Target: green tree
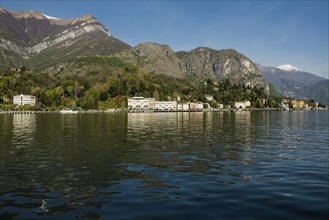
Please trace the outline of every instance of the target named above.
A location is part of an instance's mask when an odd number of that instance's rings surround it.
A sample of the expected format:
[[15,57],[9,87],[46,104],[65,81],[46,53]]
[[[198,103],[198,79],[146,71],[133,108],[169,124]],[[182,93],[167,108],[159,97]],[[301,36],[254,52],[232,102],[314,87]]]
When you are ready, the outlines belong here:
[[154,100],[159,100],[160,98],[160,96],[158,90],[154,90],[153,95],[153,97],[156,99]]
[[96,90],[98,89],[93,88],[89,90],[85,93],[85,95],[81,98],[80,103],[80,105],[85,109],[98,109],[98,102],[100,95],[99,91]]

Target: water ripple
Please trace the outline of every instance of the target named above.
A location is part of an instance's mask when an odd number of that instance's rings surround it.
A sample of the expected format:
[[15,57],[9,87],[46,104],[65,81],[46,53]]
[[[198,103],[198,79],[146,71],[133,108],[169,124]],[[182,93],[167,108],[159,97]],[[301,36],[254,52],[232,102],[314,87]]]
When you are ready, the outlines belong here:
[[163,219],[323,219],[327,219],[329,214],[328,119],[328,111],[296,111],[292,112],[242,112],[192,113],[126,114],[96,114],[64,116],[59,114],[11,115],[0,115],[0,194],[0,219],[7,219]]

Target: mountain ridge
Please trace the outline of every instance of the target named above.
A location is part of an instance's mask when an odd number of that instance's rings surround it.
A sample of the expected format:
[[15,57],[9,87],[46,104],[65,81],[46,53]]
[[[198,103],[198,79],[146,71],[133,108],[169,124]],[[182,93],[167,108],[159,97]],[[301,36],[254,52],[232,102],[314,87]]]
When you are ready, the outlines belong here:
[[268,67],[257,64],[258,67],[262,73],[263,77],[270,83],[274,86],[274,88],[280,92],[285,96],[289,97],[293,97],[301,99],[305,98],[312,99],[319,101],[324,104],[329,105],[329,93],[328,95],[329,87],[329,80],[325,78],[316,75],[302,70],[296,67],[300,71],[292,70],[288,70],[280,69],[276,67]]
[[164,45],[152,42],[145,43],[142,43],[129,50],[125,50],[115,55],[124,59],[135,65],[140,66],[148,71],[180,78],[192,77],[200,81],[205,81],[209,79],[218,81],[228,79],[231,84],[237,85],[241,84],[241,85],[260,88],[264,88],[265,92],[269,95],[269,86],[262,77],[262,76],[256,65],[248,58],[242,54],[232,49],[217,50],[205,47],[200,47],[187,51],[181,52],[183,51],[174,52],[168,45]]
[[[0,56],[3,60],[7,60],[7,64],[17,63],[24,65],[29,63],[28,60],[44,51],[57,47],[57,50],[63,52],[63,56],[65,55],[69,58],[73,58],[69,52],[64,53],[65,48],[63,47],[69,48],[73,51],[79,50],[83,56],[85,55],[91,47],[99,50],[101,54],[110,54],[121,51],[121,50],[130,48],[130,46],[122,41],[113,37],[112,33],[93,16],[88,14],[78,18],[68,19],[50,19],[41,13],[36,11],[28,12],[14,12],[1,9],[0,14],[1,25],[0,28]],[[96,32],[98,36],[93,40],[89,41],[91,45],[78,46],[76,43],[74,49],[72,46],[76,42],[83,39]],[[4,63],[0,63],[0,69],[11,67]],[[16,54],[16,58],[8,55],[13,53]],[[104,42],[111,42],[106,44],[107,47],[104,49]],[[15,62],[21,58],[26,61]],[[92,50],[93,55],[96,50]],[[60,61],[65,59],[58,59]],[[74,54],[79,54],[78,52]]]
[[[0,57],[6,62],[0,63],[0,67],[7,68],[13,65],[25,65],[41,70],[80,56],[90,56],[99,55],[119,57],[150,72],[178,78],[193,77],[199,81],[228,79],[233,84],[241,84],[247,86],[262,88],[268,93],[269,87],[264,78],[286,95],[301,98],[304,91],[322,80],[290,64],[283,65],[276,67],[268,67],[265,72],[263,67],[257,66],[247,57],[233,49],[216,50],[208,47],[198,47],[189,51],[173,51],[169,46],[156,43],[142,43],[133,47],[113,37],[112,33],[91,14],[87,14],[77,18],[66,19],[49,16],[36,11],[17,12],[1,9],[0,13],[2,24],[0,30]],[[269,73],[281,73],[279,77]]]

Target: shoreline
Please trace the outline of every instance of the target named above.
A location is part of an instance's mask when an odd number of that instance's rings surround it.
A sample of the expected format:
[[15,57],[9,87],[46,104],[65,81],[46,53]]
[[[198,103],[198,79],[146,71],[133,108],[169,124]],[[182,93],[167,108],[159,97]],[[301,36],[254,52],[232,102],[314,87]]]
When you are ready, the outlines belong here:
[[[328,108],[305,109],[296,109],[286,110],[275,108],[253,108],[251,109],[207,109],[196,111],[188,110],[190,111],[148,111],[130,112],[126,109],[122,109],[100,110],[83,110],[72,114],[100,114],[98,113],[107,114],[111,114],[130,113],[182,113],[187,112],[191,113],[200,112],[235,112],[256,111],[299,111],[320,110],[329,110]],[[54,111],[0,111],[0,114],[61,114],[66,115],[71,114],[73,113],[63,113],[59,111],[61,110],[58,110]]]

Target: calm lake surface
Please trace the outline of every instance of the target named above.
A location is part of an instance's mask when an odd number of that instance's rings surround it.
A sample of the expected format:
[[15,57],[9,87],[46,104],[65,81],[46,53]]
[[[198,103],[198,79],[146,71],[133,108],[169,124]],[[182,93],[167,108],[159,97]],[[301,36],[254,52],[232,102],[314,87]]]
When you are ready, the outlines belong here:
[[277,111],[197,113],[83,114],[73,115],[49,114],[0,114],[0,219],[290,219],[327,219],[329,215],[329,124],[328,119],[329,111],[297,111],[281,112]]

